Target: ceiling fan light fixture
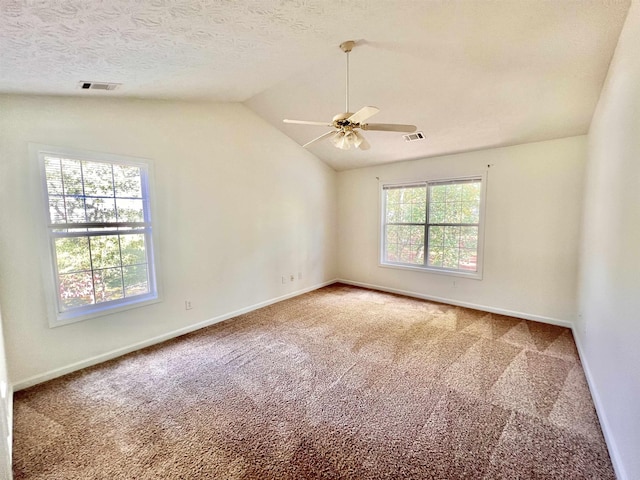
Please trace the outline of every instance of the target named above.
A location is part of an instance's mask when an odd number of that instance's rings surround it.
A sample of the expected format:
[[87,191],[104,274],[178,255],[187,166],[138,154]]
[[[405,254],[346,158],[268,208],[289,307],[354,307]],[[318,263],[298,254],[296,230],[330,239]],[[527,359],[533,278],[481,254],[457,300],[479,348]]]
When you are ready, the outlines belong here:
[[338,137],[336,143],[335,141],[335,146],[340,149],[344,150],[348,150],[351,148],[352,144],[351,135],[350,137],[349,132],[340,132],[340,134],[336,137]]
[[349,130],[344,133],[344,140],[345,146],[340,148],[346,149],[350,149],[352,146],[357,149],[363,147],[366,143],[364,137],[357,131],[353,130]]
[[332,143],[336,146],[338,146],[339,143],[341,143],[343,138],[345,134],[343,131],[338,131],[331,139]]
[[353,147],[355,148],[366,149],[366,141],[364,137],[358,132],[353,130],[344,130],[337,133],[332,137],[332,141],[337,148],[344,150],[348,150]]
[[353,145],[356,149],[359,143],[355,134],[353,130],[350,130],[346,132],[344,137],[345,141],[348,145],[346,149],[350,149]]

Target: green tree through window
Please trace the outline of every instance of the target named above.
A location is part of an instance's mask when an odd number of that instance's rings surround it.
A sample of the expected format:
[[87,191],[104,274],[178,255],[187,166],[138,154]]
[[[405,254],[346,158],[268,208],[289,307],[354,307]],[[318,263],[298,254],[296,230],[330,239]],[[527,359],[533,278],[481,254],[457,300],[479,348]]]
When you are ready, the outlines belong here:
[[478,272],[482,178],[467,178],[433,182],[424,182],[406,185],[383,185],[383,241],[382,262],[386,264],[405,265],[433,269],[474,273]]
[[149,209],[147,165],[141,163],[107,161],[41,151],[40,158],[46,184],[48,211],[48,229],[52,252],[57,299],[58,317],[66,318],[157,298],[152,257],[151,223]]

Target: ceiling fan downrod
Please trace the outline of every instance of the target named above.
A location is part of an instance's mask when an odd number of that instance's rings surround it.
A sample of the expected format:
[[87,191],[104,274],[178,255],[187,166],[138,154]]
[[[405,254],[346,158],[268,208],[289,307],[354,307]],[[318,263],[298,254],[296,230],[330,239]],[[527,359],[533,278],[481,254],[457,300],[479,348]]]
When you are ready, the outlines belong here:
[[340,47],[346,55],[346,91],[345,112],[349,112],[349,54],[355,45],[355,41],[349,40],[351,41],[346,41],[340,44]]

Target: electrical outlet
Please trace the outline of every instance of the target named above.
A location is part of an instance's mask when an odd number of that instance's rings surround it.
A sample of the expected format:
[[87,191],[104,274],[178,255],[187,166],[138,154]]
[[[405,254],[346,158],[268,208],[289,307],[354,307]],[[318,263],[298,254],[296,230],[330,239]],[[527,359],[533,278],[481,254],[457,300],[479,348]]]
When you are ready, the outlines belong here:
[[294,282],[295,278],[296,277],[292,274],[290,274],[290,282]]
[[185,310],[191,310],[193,308],[191,300],[185,300]]

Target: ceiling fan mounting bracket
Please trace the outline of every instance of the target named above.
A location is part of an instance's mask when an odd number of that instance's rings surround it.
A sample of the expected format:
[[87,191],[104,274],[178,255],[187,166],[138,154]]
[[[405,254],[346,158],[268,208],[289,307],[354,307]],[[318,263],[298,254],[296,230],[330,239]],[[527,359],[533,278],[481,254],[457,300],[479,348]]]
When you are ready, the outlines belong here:
[[341,48],[343,52],[347,53],[351,52],[351,51],[356,44],[356,42],[352,40],[348,40],[350,41],[346,41],[340,44],[340,48]]

